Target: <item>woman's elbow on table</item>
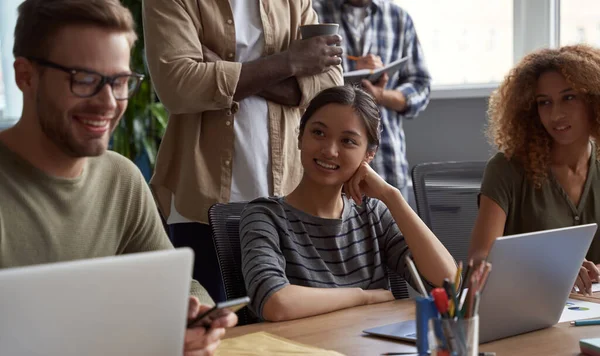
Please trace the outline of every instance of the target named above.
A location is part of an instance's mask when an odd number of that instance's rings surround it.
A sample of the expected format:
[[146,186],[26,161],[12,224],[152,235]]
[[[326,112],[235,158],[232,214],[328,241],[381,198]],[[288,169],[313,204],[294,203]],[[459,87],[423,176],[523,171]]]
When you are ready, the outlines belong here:
[[289,306],[287,306],[285,302],[283,302],[281,297],[278,292],[269,297],[264,304],[262,312],[262,318],[267,321],[276,322],[289,320],[294,318],[289,315]]

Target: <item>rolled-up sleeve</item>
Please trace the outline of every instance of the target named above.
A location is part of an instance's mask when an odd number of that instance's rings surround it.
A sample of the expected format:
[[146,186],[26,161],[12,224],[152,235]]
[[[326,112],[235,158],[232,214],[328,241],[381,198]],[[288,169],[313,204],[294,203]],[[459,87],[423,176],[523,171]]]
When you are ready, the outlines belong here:
[[242,262],[242,271],[248,293],[251,299],[251,308],[261,319],[266,301],[275,293],[290,284],[285,274],[286,261],[280,247],[280,238],[277,226],[280,219],[274,212],[269,209],[269,205],[273,205],[276,203],[257,203],[251,202],[247,206],[242,215],[240,223],[240,242]]
[[[329,70],[319,75],[298,77],[297,78],[302,95],[299,106],[302,108],[306,108],[312,99],[321,91],[331,87],[343,85],[343,73],[341,64],[336,66],[332,66]],[[309,24],[319,23],[318,16],[314,9],[310,0],[303,0],[302,17],[302,25]]]
[[[406,241],[389,210],[384,203],[378,201],[377,206],[374,212],[378,217],[380,223],[380,227],[383,232],[380,239],[383,250],[385,260],[384,261],[388,268],[404,278],[414,289],[418,291],[417,281],[415,281],[405,261],[405,258],[412,255],[408,245]],[[426,289],[430,290],[436,287],[419,273],[420,277],[423,282]]]
[[202,45],[198,36],[199,30],[181,0],[143,0],[143,14],[144,32],[147,61],[151,77],[159,97],[171,114],[197,113],[206,111],[230,108],[234,106],[233,96],[239,80],[242,63],[223,61],[204,63],[203,58]]

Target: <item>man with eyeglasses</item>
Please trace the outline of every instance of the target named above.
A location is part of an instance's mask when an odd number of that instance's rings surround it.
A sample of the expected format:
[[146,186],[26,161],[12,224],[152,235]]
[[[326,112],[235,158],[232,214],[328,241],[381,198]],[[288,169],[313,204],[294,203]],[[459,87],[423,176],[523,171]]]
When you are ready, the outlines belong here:
[[[13,50],[16,82],[23,94],[23,111],[20,120],[15,126],[0,133],[0,268],[5,268],[173,248],[165,232],[150,190],[141,173],[129,160],[107,149],[109,138],[124,113],[128,102],[144,78],[130,70],[130,51],[136,39],[131,13],[116,0],[26,0],[20,5]],[[234,313],[215,321],[212,329],[196,328],[186,330],[185,355],[211,355],[224,333],[224,327],[234,326],[237,320]],[[213,302],[204,289],[194,280],[191,291],[189,318],[208,309]]]

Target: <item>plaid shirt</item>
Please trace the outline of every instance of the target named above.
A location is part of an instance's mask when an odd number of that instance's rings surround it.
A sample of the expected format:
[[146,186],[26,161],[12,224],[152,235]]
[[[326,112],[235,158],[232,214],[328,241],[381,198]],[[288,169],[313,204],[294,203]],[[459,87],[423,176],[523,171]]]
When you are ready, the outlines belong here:
[[[313,0],[313,6],[319,17],[319,23],[340,23],[339,32],[343,39],[344,54],[361,57],[370,54],[379,55],[385,65],[403,57],[410,55],[409,63],[390,79],[385,89],[402,91],[406,99],[407,107],[402,113],[382,107],[382,124],[383,128],[379,150],[372,163],[374,170],[390,184],[400,189],[407,187],[408,163],[406,159],[406,146],[402,118],[413,118],[426,108],[429,101],[431,77],[425,65],[423,53],[411,17],[403,10],[389,0],[372,0],[372,4],[367,9],[366,23],[362,48],[357,48],[356,39],[352,36],[351,23],[347,19],[352,13],[350,6],[343,0]],[[348,60],[344,55],[343,68],[347,71],[355,70],[356,62]]]

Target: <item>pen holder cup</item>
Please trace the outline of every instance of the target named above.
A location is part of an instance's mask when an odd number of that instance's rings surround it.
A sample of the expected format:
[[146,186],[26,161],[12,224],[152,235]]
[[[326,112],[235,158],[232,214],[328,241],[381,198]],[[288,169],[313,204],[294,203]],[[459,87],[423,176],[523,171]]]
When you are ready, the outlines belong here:
[[[416,310],[416,327],[417,349],[419,355],[429,355],[429,344],[428,337],[430,320],[438,318],[438,312],[432,297],[426,297],[418,296],[415,298]],[[436,326],[439,335],[441,338],[441,324]]]
[[[430,355],[435,356],[478,356],[479,336],[479,316],[465,319],[439,319],[441,318],[430,319],[429,326],[429,345]],[[442,336],[435,332],[436,328],[442,328]]]

